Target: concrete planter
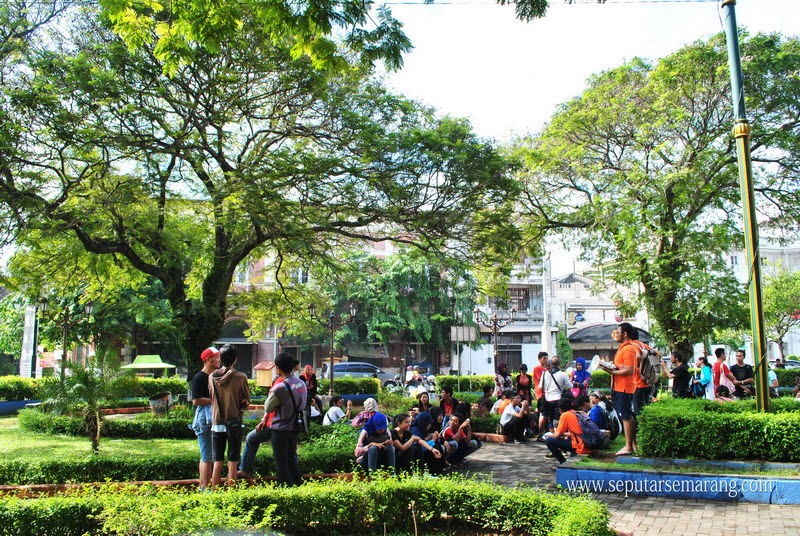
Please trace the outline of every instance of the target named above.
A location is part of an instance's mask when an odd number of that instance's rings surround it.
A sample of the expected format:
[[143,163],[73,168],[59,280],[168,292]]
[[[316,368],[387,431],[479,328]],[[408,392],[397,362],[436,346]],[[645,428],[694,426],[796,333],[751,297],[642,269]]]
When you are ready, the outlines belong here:
[[20,410],[25,408],[29,404],[37,404],[41,402],[38,400],[19,400],[15,401],[4,401],[0,402],[0,415],[12,415],[16,414]]
[[800,478],[726,474],[681,473],[658,470],[627,469],[625,463],[619,463],[619,468],[610,469],[592,468],[572,465],[556,468],[556,483],[566,489],[572,491],[596,493],[613,493],[663,497],[681,499],[710,500],[728,502],[745,502],[765,504],[800,504]]

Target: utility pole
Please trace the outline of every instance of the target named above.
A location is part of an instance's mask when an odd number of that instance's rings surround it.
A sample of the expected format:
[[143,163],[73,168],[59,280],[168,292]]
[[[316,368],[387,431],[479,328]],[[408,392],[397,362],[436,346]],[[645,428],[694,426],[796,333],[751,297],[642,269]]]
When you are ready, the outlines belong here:
[[763,310],[762,305],[761,264],[758,227],[752,173],[752,165],[750,153],[750,126],[746,117],[743,81],[735,9],[736,0],[722,0],[721,5],[724,21],[735,118],[733,133],[736,142],[743,213],[743,221],[747,266],[748,264],[750,309],[755,375],[756,401],[757,411],[769,411],[770,403],[767,373],[768,361]]

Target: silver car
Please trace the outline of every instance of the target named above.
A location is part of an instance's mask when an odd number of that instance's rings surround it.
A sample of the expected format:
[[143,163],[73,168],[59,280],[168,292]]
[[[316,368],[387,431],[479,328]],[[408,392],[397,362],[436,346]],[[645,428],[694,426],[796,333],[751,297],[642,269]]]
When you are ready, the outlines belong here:
[[352,377],[356,378],[369,377],[376,377],[380,380],[382,387],[389,387],[397,385],[396,375],[385,371],[373,364],[364,362],[341,362],[334,364],[334,382],[336,377]]

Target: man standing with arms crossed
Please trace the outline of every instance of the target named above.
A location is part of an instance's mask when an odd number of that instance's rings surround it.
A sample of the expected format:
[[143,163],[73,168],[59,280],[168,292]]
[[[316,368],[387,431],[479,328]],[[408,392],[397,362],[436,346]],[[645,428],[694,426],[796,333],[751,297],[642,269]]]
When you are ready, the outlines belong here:
[[619,346],[614,358],[613,365],[608,365],[603,362],[599,363],[611,376],[611,384],[614,407],[622,422],[626,442],[625,446],[614,455],[616,456],[632,455],[635,450],[635,439],[636,429],[633,414],[633,399],[636,387],[635,383],[636,363],[639,353],[639,347],[632,342],[639,337],[636,328],[629,323],[623,321],[611,334],[613,339],[618,342]]
[[304,382],[292,374],[295,361],[293,357],[285,353],[280,353],[275,360],[276,369],[283,381],[273,386],[265,403],[265,413],[276,411],[275,416],[270,424],[271,432],[271,439],[278,483],[290,486],[296,486],[301,484],[302,478],[297,457],[298,431],[297,423],[299,412],[305,408],[307,400],[307,390]]
[[202,369],[193,377],[191,385],[191,400],[195,410],[193,422],[190,428],[194,430],[198,439],[200,451],[199,474],[199,488],[202,492],[207,488],[211,481],[213,462],[211,429],[212,423],[211,398],[209,387],[209,376],[220,367],[219,351],[213,347],[209,347],[202,352],[200,357],[204,364]]

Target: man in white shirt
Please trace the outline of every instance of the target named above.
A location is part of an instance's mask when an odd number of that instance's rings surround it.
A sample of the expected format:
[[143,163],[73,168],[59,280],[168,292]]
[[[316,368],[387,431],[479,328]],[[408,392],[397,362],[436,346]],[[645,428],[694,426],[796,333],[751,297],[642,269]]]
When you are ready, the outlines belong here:
[[352,407],[352,401],[348,400],[347,403],[347,411],[345,412],[341,409],[344,404],[344,401],[341,396],[335,395],[337,396],[332,397],[330,403],[330,408],[326,413],[323,420],[323,425],[327,426],[340,421],[342,419],[350,419]]
[[510,404],[507,405],[502,414],[500,419],[500,423],[504,435],[511,435],[516,443],[521,443],[526,441],[524,433],[528,425],[528,405],[527,401],[521,401],[521,397],[515,393]]
[[571,388],[572,384],[568,375],[559,369],[560,365],[560,360],[558,356],[553,356],[549,362],[549,367],[542,375],[542,387],[543,393],[542,414],[548,419],[548,428],[552,433],[559,415],[559,403],[562,397],[562,392]]

